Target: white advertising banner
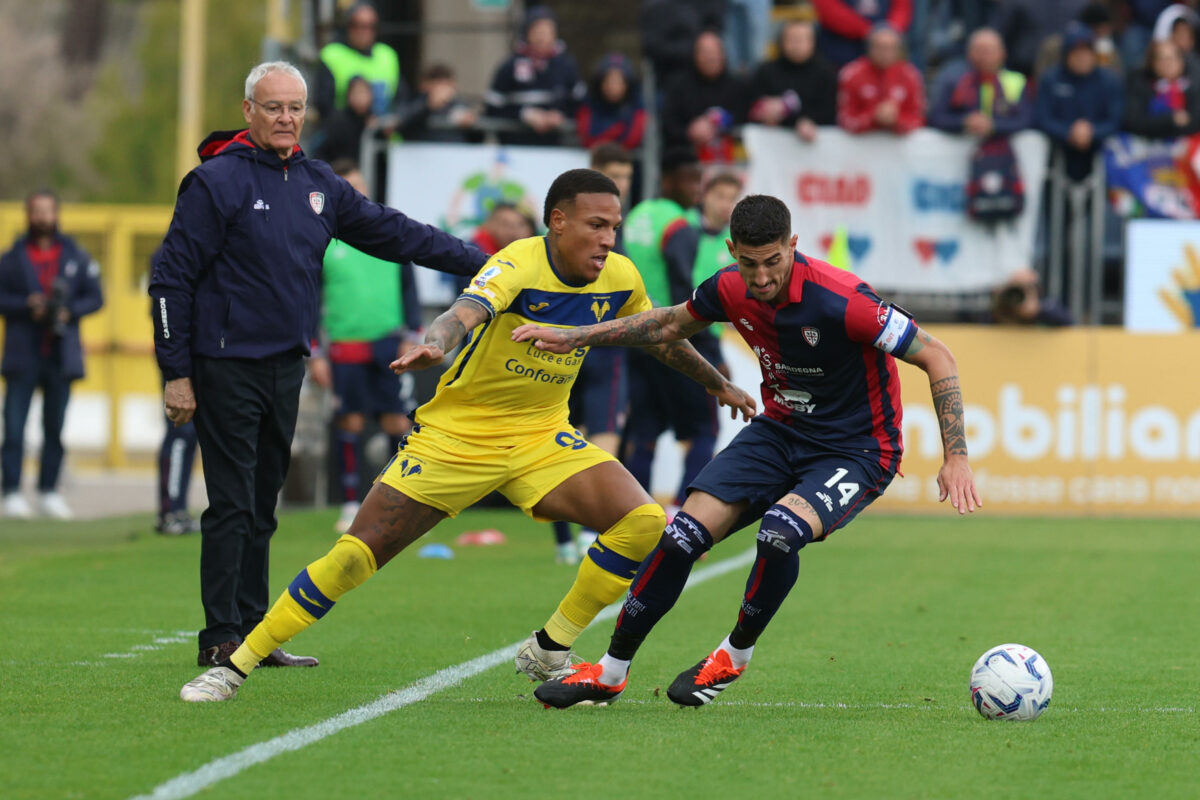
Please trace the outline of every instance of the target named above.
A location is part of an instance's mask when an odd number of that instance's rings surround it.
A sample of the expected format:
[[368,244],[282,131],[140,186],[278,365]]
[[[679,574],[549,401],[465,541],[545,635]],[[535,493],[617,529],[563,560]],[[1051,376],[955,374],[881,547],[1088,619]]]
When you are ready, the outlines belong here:
[[[391,145],[388,155],[388,189],[387,204],[420,221],[435,225],[469,240],[497,201],[512,203],[533,216],[540,223],[545,195],[554,179],[566,170],[588,166],[588,153],[582,149],[443,143],[400,143]],[[449,276],[419,267],[416,271],[421,302],[426,305],[449,305],[455,297]]]
[[748,191],[777,196],[789,205],[800,251],[823,259],[839,231],[844,233],[851,269],[878,290],[943,293],[983,290],[1003,281],[1011,271],[1031,264],[1036,218],[1049,147],[1042,133],[1026,131],[1011,138],[1025,192],[1025,210],[1016,220],[989,226],[969,220],[964,212],[965,188],[975,140],[922,128],[904,137],[885,134],[850,135],[836,128],[822,128],[814,145],[801,142],[792,131],[751,125],[745,128],[744,139],[749,156]]
[[1200,328],[1200,221],[1152,220],[1132,220],[1127,224],[1124,315],[1126,330],[1159,333],[1178,332]]

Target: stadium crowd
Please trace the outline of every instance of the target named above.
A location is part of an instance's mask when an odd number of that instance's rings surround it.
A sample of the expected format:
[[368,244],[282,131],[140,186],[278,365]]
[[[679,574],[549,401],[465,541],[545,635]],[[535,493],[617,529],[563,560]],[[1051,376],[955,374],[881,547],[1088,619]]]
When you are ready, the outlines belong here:
[[451,66],[432,63],[419,75],[414,92],[407,91],[395,50],[376,39],[379,15],[368,3],[357,3],[347,12],[345,33],[322,49],[315,104],[320,116],[318,156],[357,158],[361,132],[367,127],[413,140],[460,141],[478,138],[481,123],[490,123],[505,143],[596,145],[612,141],[634,151],[643,144],[648,113],[658,115],[661,145],[691,144],[703,163],[735,161],[737,128],[746,123],[792,127],[805,142],[815,139],[819,126],[837,124],[849,132],[886,131],[900,135],[924,126],[985,139],[1031,128],[1043,131],[1067,156],[1072,177],[1081,177],[1104,137],[1121,130],[1161,139],[1200,131],[1199,3],[1158,0],[1067,0],[1051,3],[1011,0],[977,3],[948,0],[830,0],[775,4],[756,2],[649,0],[642,9],[643,62],[655,70],[653,97],[645,97],[646,83],[628,54],[606,53],[588,74],[583,74],[550,9],[538,5],[528,8],[511,54],[497,66],[480,108],[460,96]]

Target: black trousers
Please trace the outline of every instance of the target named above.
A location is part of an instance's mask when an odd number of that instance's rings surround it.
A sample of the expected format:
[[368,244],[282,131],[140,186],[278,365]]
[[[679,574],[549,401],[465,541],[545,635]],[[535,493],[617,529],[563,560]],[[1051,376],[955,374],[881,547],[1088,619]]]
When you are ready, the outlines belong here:
[[258,360],[194,358],[193,381],[197,404],[195,419],[209,503],[201,518],[201,593],[206,625],[199,635],[200,650],[228,641],[240,641],[264,616],[269,604],[269,541],[277,526],[275,513],[278,495],[286,476],[298,410],[300,389],[305,370],[303,356],[294,352]]

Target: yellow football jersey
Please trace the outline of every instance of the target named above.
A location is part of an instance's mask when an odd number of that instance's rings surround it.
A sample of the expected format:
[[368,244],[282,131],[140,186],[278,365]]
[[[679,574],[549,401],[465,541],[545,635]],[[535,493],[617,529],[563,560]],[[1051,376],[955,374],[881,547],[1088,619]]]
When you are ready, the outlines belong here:
[[492,317],[471,332],[453,363],[440,379],[435,396],[416,411],[416,421],[463,440],[485,440],[494,444],[514,443],[532,434],[562,427],[568,419],[568,398],[588,347],[563,355],[540,351],[531,342],[513,343],[511,332],[527,322],[552,327],[575,327],[639,313],[652,307],[637,269],[628,258],[611,252],[596,282],[578,285],[562,279],[552,263],[546,237],[534,237],[516,241],[490,258],[462,295],[484,306]]

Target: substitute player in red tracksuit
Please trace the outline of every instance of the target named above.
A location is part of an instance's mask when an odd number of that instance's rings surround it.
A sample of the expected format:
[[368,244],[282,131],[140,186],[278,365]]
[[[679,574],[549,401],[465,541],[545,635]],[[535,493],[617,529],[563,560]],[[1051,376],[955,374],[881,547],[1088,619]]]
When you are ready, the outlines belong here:
[[878,131],[905,134],[924,125],[926,103],[922,77],[913,65],[902,58],[900,35],[890,27],[879,26],[869,36],[867,54],[846,65],[839,74],[838,105],[837,119],[839,126],[851,133]]
[[774,196],[750,195],[736,205],[731,219],[729,249],[738,262],[702,282],[689,302],[587,327],[550,329],[528,325],[513,330],[513,341],[534,341],[540,349],[561,353],[576,347],[603,345],[645,345],[690,337],[714,322],[730,321],[761,362],[763,411],[691,483],[687,500],[635,574],[607,652],[596,664],[579,664],[573,674],[543,683],[534,693],[546,706],[565,707],[583,702],[604,703],[617,699],[625,687],[630,661],[649,632],[678,599],[695,562],[717,542],[757,519],[757,553],[732,631],[712,653],[674,679],[667,696],[678,705],[696,706],[710,702],[745,670],[758,640],[797,580],[800,549],[845,526],[885,490],[897,472],[902,452],[902,414],[897,357],[927,373],[946,456],[936,479],[942,495],[962,514],[981,505],[967,459],[962,399],[955,360],[949,349],[854,275],[796,253],[788,208]]

